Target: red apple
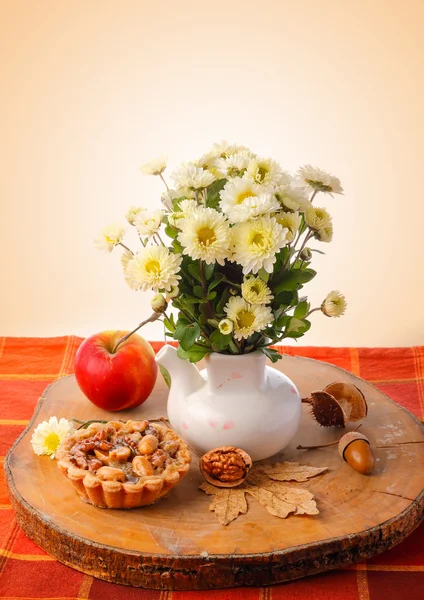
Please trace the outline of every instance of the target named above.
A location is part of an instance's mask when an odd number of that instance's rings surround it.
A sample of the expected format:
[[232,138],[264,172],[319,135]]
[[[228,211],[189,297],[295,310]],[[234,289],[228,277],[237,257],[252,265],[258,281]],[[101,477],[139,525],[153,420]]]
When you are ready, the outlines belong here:
[[158,370],[153,349],[141,336],[134,334],[119,346],[116,352],[112,352],[119,339],[126,335],[127,331],[104,331],[88,337],[81,345],[76,354],[74,366],[77,383],[84,394],[92,403],[101,408],[110,411],[117,411],[132,408],[141,404],[148,398],[155,384]]

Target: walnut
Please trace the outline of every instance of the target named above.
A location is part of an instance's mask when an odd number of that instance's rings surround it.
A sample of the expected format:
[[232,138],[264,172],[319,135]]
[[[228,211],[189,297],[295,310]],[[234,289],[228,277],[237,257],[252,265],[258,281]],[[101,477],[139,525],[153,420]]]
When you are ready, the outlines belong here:
[[242,483],[247,477],[252,465],[252,460],[248,454],[242,450],[238,448],[230,446],[224,446],[210,451],[201,457],[200,462],[200,469],[206,481],[218,487],[234,487]]

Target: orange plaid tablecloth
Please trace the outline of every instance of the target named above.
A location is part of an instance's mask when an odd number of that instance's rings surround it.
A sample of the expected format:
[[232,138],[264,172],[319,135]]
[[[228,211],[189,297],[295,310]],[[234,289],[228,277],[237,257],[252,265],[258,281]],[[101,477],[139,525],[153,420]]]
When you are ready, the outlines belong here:
[[[2,473],[0,477],[0,598],[25,599],[174,600],[197,600],[201,598],[215,600],[364,600],[424,600],[424,525],[419,528],[401,544],[387,552],[360,564],[268,588],[244,588],[199,592],[164,592],[131,588],[108,583],[90,577],[65,566],[46,554],[22,533],[15,521]],[[54,380],[72,372],[75,353],[82,339],[71,336],[55,338],[0,338],[0,467],[3,471],[4,457],[14,441],[26,426],[45,387]],[[369,381],[422,420],[424,419],[424,347],[384,349],[285,347],[282,352],[306,356],[335,364]],[[156,351],[162,343],[152,343]]]

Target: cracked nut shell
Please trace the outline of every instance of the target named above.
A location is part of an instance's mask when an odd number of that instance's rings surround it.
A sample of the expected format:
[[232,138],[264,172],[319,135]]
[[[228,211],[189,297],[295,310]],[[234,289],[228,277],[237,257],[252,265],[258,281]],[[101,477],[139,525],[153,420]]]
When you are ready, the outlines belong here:
[[212,450],[202,456],[200,460],[200,470],[205,480],[209,483],[217,487],[234,487],[241,484],[247,477],[252,466],[252,459],[246,452],[239,448],[231,446],[224,446]]
[[325,387],[323,391],[311,392],[311,396],[302,400],[310,404],[312,413],[317,422],[322,426],[327,427],[334,426],[344,428],[348,422],[356,422],[366,417],[368,410],[366,401],[364,395],[358,387],[352,384],[343,382],[333,382]]

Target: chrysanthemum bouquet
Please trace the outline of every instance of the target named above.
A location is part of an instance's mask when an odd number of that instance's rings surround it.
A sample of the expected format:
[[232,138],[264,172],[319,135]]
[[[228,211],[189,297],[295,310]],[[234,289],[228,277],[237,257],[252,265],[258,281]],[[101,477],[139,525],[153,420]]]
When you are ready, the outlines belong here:
[[[275,160],[261,158],[242,145],[214,144],[210,152],[193,162],[184,163],[170,174],[175,186],[171,190],[165,179],[166,159],[158,159],[142,167],[142,172],[160,177],[166,187],[162,200],[163,208],[152,210],[141,207],[131,207],[125,217],[135,229],[142,247],[135,253],[124,244],[125,226],[115,225],[105,228],[97,240],[98,247],[110,252],[117,246],[123,247],[122,262],[125,278],[131,289],[156,292],[152,300],[153,315],[141,323],[137,329],[147,322],[162,318],[168,335],[179,341],[179,356],[195,363],[209,353],[242,354],[260,350],[274,362],[281,356],[269,346],[287,338],[299,338],[309,330],[311,324],[308,318],[312,312],[320,310],[329,317],[337,317],[345,313],[345,297],[336,291],[330,292],[319,307],[311,308],[307,298],[301,295],[302,287],[316,276],[316,271],[311,268],[313,253],[321,250],[310,247],[314,242],[331,242],[333,235],[332,219],[327,210],[314,204],[317,194],[339,194],[343,192],[339,179],[308,165],[299,169],[295,177],[284,171]],[[176,311],[170,312],[170,304]]]

